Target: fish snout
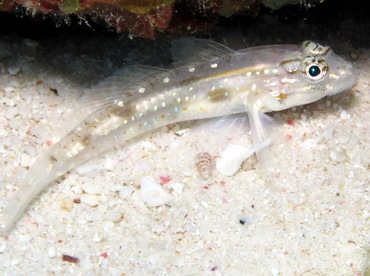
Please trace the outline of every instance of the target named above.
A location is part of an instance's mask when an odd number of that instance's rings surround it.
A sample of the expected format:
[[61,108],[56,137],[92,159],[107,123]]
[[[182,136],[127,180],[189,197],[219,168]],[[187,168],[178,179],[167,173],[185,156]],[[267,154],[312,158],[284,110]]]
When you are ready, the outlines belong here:
[[333,85],[331,91],[327,94],[330,95],[328,96],[337,94],[341,92],[349,90],[354,86],[357,81],[357,74],[354,68],[352,63],[344,60],[345,59],[339,58],[341,59],[337,66],[337,74],[338,78],[337,79]]

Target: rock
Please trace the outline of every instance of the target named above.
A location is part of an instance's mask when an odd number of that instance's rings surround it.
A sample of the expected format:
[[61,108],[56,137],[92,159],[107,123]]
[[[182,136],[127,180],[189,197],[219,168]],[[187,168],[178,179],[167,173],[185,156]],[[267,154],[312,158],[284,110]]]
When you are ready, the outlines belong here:
[[231,176],[235,174],[239,169],[244,160],[248,158],[253,155],[254,151],[253,149],[248,149],[240,145],[237,145],[229,144],[224,151],[220,154],[220,158],[218,159],[217,160],[216,165],[216,169],[221,173],[227,176]]
[[140,191],[140,195],[145,202],[146,202],[148,206],[153,207],[163,205],[169,202],[171,198],[169,194],[165,191],[161,185],[153,180],[153,179],[149,177],[145,177],[140,180],[141,189]]

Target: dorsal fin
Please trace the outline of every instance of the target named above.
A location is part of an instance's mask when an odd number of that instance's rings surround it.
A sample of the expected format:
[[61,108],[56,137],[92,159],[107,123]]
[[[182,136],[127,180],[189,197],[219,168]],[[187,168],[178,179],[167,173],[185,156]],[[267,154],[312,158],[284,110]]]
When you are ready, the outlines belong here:
[[143,65],[133,65],[131,66],[125,66],[114,73],[109,77],[100,83],[87,94],[86,94],[80,99],[82,106],[91,112],[95,112],[115,103],[121,100],[124,105],[133,99],[133,98],[142,96],[142,94],[146,94],[154,90],[153,84],[157,78],[164,74],[168,74],[169,70]]
[[229,58],[235,51],[221,44],[214,41],[205,39],[189,38],[181,38],[172,42],[172,50],[171,48],[173,62],[176,66],[180,65],[200,63],[201,62],[208,62],[216,59],[220,59]]

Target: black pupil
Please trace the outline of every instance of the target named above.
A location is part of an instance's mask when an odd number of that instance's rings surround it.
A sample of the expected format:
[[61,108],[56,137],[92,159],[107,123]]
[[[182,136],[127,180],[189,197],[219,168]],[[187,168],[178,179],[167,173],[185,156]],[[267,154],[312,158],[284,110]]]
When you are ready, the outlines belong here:
[[310,67],[308,73],[309,71],[309,75],[312,77],[315,77],[319,75],[320,75],[321,71],[319,67],[316,65],[314,65]]

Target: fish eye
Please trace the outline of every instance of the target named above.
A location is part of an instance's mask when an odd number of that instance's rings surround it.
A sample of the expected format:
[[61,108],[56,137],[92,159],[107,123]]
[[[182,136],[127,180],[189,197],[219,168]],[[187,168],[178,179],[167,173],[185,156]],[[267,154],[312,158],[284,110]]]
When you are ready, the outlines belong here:
[[324,80],[325,78],[328,74],[329,68],[325,61],[322,57],[318,56],[307,56],[302,60],[301,67],[301,72],[303,76],[307,78],[311,81],[315,82]]
[[314,78],[320,75],[321,74],[321,70],[319,66],[315,65],[313,65],[309,67],[308,70],[308,74],[312,77]]
[[307,65],[305,70],[303,71],[306,76],[307,77],[312,81],[320,81],[324,79],[327,74],[328,68],[327,66],[322,64],[314,63],[315,64],[311,64]]

